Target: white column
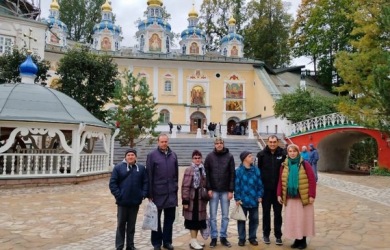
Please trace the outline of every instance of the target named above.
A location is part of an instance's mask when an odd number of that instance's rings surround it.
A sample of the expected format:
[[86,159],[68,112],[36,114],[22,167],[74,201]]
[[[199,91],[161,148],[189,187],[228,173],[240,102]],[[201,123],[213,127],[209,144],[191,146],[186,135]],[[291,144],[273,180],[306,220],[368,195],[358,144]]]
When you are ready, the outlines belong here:
[[183,69],[184,68],[180,67],[178,69],[178,103],[183,103]]
[[158,81],[159,83],[158,74],[158,67],[154,67],[153,70],[153,95],[155,98],[155,102],[158,102],[159,92],[159,86]]

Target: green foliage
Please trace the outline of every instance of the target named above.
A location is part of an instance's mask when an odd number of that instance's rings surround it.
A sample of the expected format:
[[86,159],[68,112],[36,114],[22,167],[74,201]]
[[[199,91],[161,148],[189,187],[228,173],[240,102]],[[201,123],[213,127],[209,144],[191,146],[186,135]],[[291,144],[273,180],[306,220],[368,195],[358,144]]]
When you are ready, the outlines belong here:
[[375,139],[373,138],[367,138],[360,142],[353,145],[350,152],[350,157],[349,159],[351,164],[365,163],[371,165],[376,158],[377,160],[378,154],[378,147]]
[[354,2],[356,11],[352,16],[355,23],[355,27],[352,32],[353,38],[349,42],[352,51],[344,51],[337,54],[337,58],[335,64],[337,69],[345,84],[335,89],[338,91],[344,91],[350,93],[353,98],[343,100],[338,107],[340,111],[350,117],[359,124],[369,127],[376,127],[386,131],[390,131],[390,95],[389,91],[390,87],[390,53],[389,49],[390,45],[390,4],[384,0],[375,0],[368,2],[361,0]]
[[338,1],[326,0],[304,0],[298,10],[297,17],[292,27],[292,32],[290,41],[294,57],[305,56],[313,58],[314,68],[317,75],[317,66],[318,68],[319,82],[330,89],[329,86],[335,84],[336,86],[342,83],[334,66],[335,54],[340,51],[348,51],[351,49],[347,41],[352,37],[351,32],[354,25],[353,21],[350,17],[350,13],[354,11],[355,5],[352,4],[354,0],[342,0]]
[[70,40],[82,42],[92,43],[92,34],[93,28],[95,24],[101,22],[101,7],[106,0],[59,0],[60,10],[60,17],[61,21],[67,25],[69,31],[68,36]]
[[323,115],[332,113],[337,112],[336,107],[338,101],[338,97],[327,97],[321,96],[305,90],[297,89],[294,93],[290,94],[283,94],[281,99],[277,100],[274,107],[275,116],[287,119],[294,123],[308,119]]
[[106,111],[102,110],[104,104],[106,104],[113,96],[115,88],[115,84],[118,73],[117,65],[113,61],[112,57],[105,55],[98,55],[90,53],[87,48],[76,48],[69,51],[59,61],[57,73],[60,77],[59,82],[59,90],[63,92],[76,100],[97,118],[104,121],[106,120]]
[[[25,49],[19,50],[13,49],[12,53],[7,53],[1,56],[0,57],[0,83],[8,83],[21,82],[19,67],[26,59],[27,55],[27,50]],[[38,55],[32,54],[31,56],[33,61],[38,67],[37,76],[34,81],[36,83],[41,83],[42,85],[46,85],[46,81],[48,76],[48,71],[50,67],[50,62],[45,60],[41,60]]]
[[138,143],[148,138],[158,136],[154,130],[159,122],[155,108],[157,104],[154,101],[153,94],[149,91],[149,86],[146,82],[145,78],[139,79],[133,76],[131,72],[125,72],[125,85],[117,84],[113,101],[117,106],[117,111],[111,119],[117,121],[120,125],[120,131],[118,138],[122,146],[128,145],[133,148]]
[[203,0],[201,7],[200,26],[204,31],[205,29],[206,36],[209,40],[207,50],[212,51],[218,50],[219,46],[219,43],[224,36],[228,34],[228,20],[233,16],[236,20],[236,29],[238,34],[242,34],[241,28],[243,23],[246,19],[245,14],[245,0]]
[[248,3],[248,11],[249,23],[244,30],[244,52],[246,57],[254,58],[262,60],[268,65],[274,68],[288,66],[290,62],[289,33],[289,28],[292,22],[292,16],[285,11],[281,0],[253,0]]
[[386,176],[390,176],[390,170],[387,168],[383,167],[380,167],[372,169],[370,173],[371,175]]

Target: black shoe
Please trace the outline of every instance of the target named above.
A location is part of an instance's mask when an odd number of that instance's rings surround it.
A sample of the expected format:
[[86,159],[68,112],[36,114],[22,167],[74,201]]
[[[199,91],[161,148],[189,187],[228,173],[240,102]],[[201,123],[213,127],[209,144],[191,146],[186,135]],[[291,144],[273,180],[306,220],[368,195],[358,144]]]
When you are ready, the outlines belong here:
[[305,249],[307,247],[306,238],[307,237],[303,237],[302,241],[301,239],[300,242],[300,246],[299,244],[298,249]]
[[263,236],[263,240],[265,244],[270,244],[271,243],[270,240],[269,236]]
[[156,246],[155,245],[154,250],[161,250],[161,247],[160,246]]
[[165,244],[164,243],[163,248],[170,250],[174,250],[174,246],[173,248],[172,244]]
[[216,238],[212,238],[210,244],[210,248],[212,248],[216,247],[217,243],[217,239]]
[[301,240],[295,239],[294,242],[290,247],[293,248],[298,248],[300,245],[301,244]]
[[225,246],[230,248],[232,246],[230,242],[224,237],[221,237],[220,240],[221,244]]
[[133,245],[132,247],[126,247],[126,250],[137,250],[137,247],[136,249]]
[[254,239],[250,240],[249,239],[250,244],[256,246],[258,245],[258,241]]
[[239,246],[245,246],[245,240],[239,240],[238,245]]
[[280,238],[276,238],[276,240],[275,244],[278,245],[283,245],[282,239]]

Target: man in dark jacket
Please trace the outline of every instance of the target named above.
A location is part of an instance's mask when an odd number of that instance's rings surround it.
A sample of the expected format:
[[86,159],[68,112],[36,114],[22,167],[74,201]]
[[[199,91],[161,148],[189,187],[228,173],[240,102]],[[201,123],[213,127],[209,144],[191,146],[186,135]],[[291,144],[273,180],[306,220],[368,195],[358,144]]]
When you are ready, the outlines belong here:
[[287,156],[284,153],[282,148],[278,146],[279,141],[276,135],[272,135],[268,137],[267,146],[261,151],[257,154],[258,164],[259,169],[260,167],[262,181],[264,186],[264,195],[262,201],[262,207],[263,217],[262,221],[263,225],[263,240],[265,244],[270,244],[270,237],[269,239],[271,228],[271,220],[270,215],[272,206],[274,214],[274,233],[276,240],[276,245],[282,245],[283,243],[281,238],[282,236],[281,225],[282,227],[282,206],[277,200],[277,187],[279,179],[281,165]]
[[317,163],[319,159],[319,155],[317,149],[313,146],[315,145],[311,144],[309,145],[310,149],[309,163],[310,163],[314,173],[315,173],[316,182],[318,181],[317,164]]
[[135,149],[128,149],[125,154],[125,159],[114,167],[109,183],[109,187],[116,200],[117,208],[117,225],[115,245],[116,249],[119,250],[124,248],[125,234],[126,231],[126,250],[135,250],[134,241],[135,225],[138,211],[143,199],[147,197],[148,193],[148,176],[144,165],[136,163],[137,153]]
[[231,248],[231,244],[227,239],[227,231],[229,220],[229,207],[230,201],[233,197],[235,174],[235,164],[234,159],[231,153],[229,153],[229,149],[224,147],[224,142],[222,138],[218,137],[214,141],[214,148],[213,152],[209,153],[206,158],[204,164],[206,172],[207,188],[209,190],[210,202],[210,230],[211,240],[210,247],[213,248],[217,245],[218,232],[217,225],[217,212],[219,203],[221,203],[222,219],[221,224],[220,235],[219,233],[221,244]]
[[[155,250],[160,250],[162,246],[169,250],[173,250],[172,241],[172,237],[173,223],[175,219],[176,209],[178,205],[178,162],[177,155],[168,147],[168,137],[165,133],[158,136],[158,148],[149,153],[147,157],[146,167],[148,172],[149,180],[149,199],[154,202],[158,209],[158,231],[151,231],[151,242]],[[162,230],[161,226],[161,215],[163,210],[164,212],[164,226]]]

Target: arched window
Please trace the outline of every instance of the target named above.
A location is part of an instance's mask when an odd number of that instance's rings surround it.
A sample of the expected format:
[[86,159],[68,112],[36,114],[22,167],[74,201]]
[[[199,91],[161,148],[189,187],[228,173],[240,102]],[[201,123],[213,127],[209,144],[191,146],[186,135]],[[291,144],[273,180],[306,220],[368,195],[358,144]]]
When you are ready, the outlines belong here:
[[186,47],[187,46],[183,45],[182,50],[182,54],[186,54]]
[[168,35],[166,38],[166,50],[168,54],[170,51],[170,41]]
[[172,90],[172,84],[170,80],[166,80],[164,84],[164,91],[167,92],[171,92]]
[[160,123],[164,124],[168,124],[168,123],[170,120],[170,114],[168,110],[164,109],[160,111],[159,117],[160,117],[159,119]]
[[145,40],[143,35],[141,35],[140,42],[140,51],[144,51]]

